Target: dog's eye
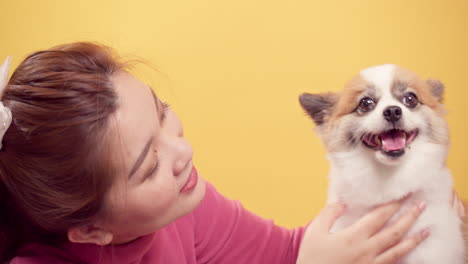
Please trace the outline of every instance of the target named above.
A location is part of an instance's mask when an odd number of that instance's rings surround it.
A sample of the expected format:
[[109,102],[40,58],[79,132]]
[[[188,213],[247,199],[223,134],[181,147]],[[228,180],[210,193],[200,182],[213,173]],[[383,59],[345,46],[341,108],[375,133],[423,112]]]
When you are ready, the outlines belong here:
[[375,102],[372,98],[366,97],[362,99],[361,100],[359,104],[359,110],[364,111],[362,112],[367,112],[371,110],[375,107]]
[[416,95],[414,93],[410,92],[403,97],[403,102],[407,107],[411,108],[415,108],[418,104],[418,99]]

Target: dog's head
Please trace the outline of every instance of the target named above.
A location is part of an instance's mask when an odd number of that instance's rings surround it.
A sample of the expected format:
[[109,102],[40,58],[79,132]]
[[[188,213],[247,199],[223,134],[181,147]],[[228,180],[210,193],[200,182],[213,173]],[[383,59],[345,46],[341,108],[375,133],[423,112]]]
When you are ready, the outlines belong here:
[[377,161],[389,165],[397,164],[412,152],[417,152],[418,146],[429,143],[448,145],[448,132],[447,125],[444,119],[444,111],[441,103],[444,88],[443,84],[435,80],[422,81],[416,74],[395,65],[382,65],[363,70],[348,83],[343,91],[339,93],[309,94],[302,94],[299,99],[302,106],[311,117],[317,125],[317,131],[321,136],[329,152],[339,152],[357,150],[374,154]]

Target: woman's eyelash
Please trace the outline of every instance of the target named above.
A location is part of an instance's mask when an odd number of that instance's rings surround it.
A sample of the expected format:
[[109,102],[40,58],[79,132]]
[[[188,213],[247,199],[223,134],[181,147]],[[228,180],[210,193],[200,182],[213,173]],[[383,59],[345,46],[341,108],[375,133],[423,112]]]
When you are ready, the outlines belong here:
[[150,179],[154,177],[156,175],[157,175],[159,168],[160,161],[159,158],[156,162],[155,166],[151,172],[146,179]]

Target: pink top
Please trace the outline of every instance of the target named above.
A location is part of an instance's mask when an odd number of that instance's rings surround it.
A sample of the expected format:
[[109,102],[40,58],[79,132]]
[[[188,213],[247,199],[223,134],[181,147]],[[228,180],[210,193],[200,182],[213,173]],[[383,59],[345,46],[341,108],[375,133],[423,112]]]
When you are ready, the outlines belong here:
[[300,228],[291,230],[276,226],[272,221],[264,220],[244,209],[238,201],[229,200],[218,193],[212,185],[207,184],[206,194],[200,205],[194,212],[179,219],[155,233],[142,237],[128,244],[102,247],[90,244],[67,243],[59,247],[53,247],[31,243],[20,250],[18,256],[13,259],[11,264],[91,263],[108,264],[166,263],[173,264],[218,263],[231,264],[255,263],[282,264],[295,263],[304,229]]

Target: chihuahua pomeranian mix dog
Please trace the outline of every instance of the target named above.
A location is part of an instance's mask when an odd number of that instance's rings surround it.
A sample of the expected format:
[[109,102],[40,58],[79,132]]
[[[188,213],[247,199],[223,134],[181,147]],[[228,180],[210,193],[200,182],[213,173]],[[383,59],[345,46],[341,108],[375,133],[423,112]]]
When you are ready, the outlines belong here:
[[349,82],[341,93],[305,94],[300,95],[300,103],[316,124],[318,133],[321,137],[327,150],[331,166],[329,178],[328,203],[340,201],[346,204],[348,209],[344,215],[337,220],[332,230],[340,230],[352,224],[376,206],[412,194],[401,208],[401,213],[418,201],[426,201],[426,208],[407,235],[410,235],[428,227],[431,233],[430,237],[402,260],[400,264],[462,264],[464,260],[464,243],[462,235],[460,218],[451,206],[452,178],[446,164],[449,142],[449,136],[447,124],[444,118],[444,109],[441,103],[444,89],[443,84],[435,80],[421,80],[416,74],[395,65],[382,65],[363,70]]

